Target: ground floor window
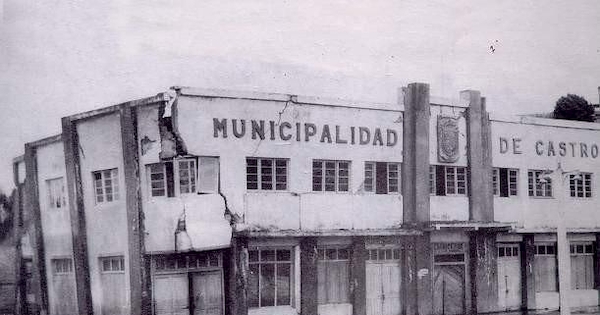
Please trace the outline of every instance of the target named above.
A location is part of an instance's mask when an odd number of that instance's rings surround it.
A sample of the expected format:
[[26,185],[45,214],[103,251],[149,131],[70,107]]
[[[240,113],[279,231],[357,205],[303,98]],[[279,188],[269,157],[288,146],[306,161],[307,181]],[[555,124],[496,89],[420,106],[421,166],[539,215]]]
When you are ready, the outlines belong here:
[[553,292],[558,290],[557,275],[557,268],[556,243],[547,243],[543,244],[535,244],[534,269],[534,276],[536,292]]
[[276,249],[268,248],[249,250],[249,264],[248,291],[248,303],[249,307],[257,307],[274,306],[291,305],[291,296],[293,268],[292,250],[288,248],[280,248]]
[[350,250],[346,248],[319,248],[317,252],[318,254],[318,262],[317,266],[318,276],[318,304],[344,303],[350,303]]
[[571,243],[570,247],[571,263],[571,288],[577,290],[594,289],[594,247],[592,242],[583,242],[581,243]]

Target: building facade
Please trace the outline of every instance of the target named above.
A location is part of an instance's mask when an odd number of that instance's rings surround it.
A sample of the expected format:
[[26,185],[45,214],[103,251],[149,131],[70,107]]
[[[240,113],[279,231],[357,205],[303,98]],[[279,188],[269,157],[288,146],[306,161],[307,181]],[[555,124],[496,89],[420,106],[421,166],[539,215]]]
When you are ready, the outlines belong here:
[[36,244],[33,255],[36,302],[42,314],[308,314],[339,315],[484,313],[511,310],[599,306],[600,213],[597,207],[600,125],[530,117],[505,117],[486,112],[485,101],[477,91],[463,91],[456,102],[431,99],[428,84],[414,83],[399,91],[399,104],[370,104],[291,95],[207,90],[177,87],[156,96],[62,118],[62,134],[25,145],[24,165],[26,171],[23,210],[37,219],[31,238]]

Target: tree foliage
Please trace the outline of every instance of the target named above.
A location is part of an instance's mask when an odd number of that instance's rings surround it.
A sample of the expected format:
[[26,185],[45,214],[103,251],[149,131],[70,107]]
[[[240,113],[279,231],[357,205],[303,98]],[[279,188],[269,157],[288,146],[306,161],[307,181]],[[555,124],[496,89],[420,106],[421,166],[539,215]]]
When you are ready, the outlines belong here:
[[0,241],[2,241],[9,235],[12,230],[13,225],[12,197],[8,196],[1,192],[0,193]]
[[594,113],[594,109],[593,105],[589,104],[583,97],[573,94],[568,94],[559,98],[556,103],[554,111],[554,118],[561,119],[583,121],[593,122],[595,120]]

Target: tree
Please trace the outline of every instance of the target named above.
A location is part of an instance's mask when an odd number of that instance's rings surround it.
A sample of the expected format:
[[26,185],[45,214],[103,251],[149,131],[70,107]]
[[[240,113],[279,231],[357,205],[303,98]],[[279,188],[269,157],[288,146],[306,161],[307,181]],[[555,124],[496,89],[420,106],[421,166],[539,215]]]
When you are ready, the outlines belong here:
[[594,113],[594,109],[593,105],[589,104],[583,97],[573,94],[567,94],[567,96],[563,96],[558,99],[554,111],[554,118],[561,119],[583,121],[593,122],[595,119]]
[[12,230],[13,219],[12,202],[12,197],[8,196],[1,192],[0,193],[0,242],[4,240],[9,234]]

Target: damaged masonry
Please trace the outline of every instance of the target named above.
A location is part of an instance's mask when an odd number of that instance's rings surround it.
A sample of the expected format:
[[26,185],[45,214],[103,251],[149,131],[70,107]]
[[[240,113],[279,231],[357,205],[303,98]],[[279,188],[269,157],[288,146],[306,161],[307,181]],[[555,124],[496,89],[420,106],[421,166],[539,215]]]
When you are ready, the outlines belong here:
[[600,125],[592,123],[500,116],[487,112],[479,91],[461,91],[459,103],[431,98],[428,84],[412,83],[403,90],[402,104],[375,104],[290,95],[174,87],[167,93],[62,118],[62,134],[25,144],[24,156],[15,159],[15,181],[24,200],[18,210],[34,218],[32,226],[23,227],[34,251],[22,254],[22,263],[31,263],[32,277],[28,284],[29,298],[22,292],[20,313],[59,314],[203,314],[440,315],[599,306],[600,268],[600,218],[596,213],[599,162],[595,142],[600,135]]

